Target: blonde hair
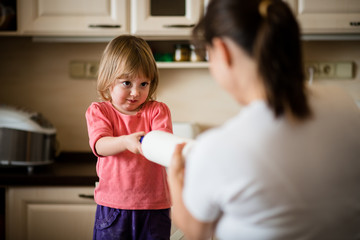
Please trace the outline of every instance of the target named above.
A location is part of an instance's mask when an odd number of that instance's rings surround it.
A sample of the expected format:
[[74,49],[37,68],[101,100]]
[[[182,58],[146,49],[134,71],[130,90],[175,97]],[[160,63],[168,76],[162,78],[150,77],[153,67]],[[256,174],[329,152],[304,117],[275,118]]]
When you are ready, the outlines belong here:
[[106,47],[104,51],[100,62],[97,83],[97,90],[102,100],[109,101],[111,100],[110,89],[118,78],[134,78],[140,76],[145,77],[150,79],[150,87],[148,96],[146,101],[155,100],[155,94],[158,84],[158,71],[156,63],[151,50],[146,41],[141,38],[129,35],[123,35],[113,39]]

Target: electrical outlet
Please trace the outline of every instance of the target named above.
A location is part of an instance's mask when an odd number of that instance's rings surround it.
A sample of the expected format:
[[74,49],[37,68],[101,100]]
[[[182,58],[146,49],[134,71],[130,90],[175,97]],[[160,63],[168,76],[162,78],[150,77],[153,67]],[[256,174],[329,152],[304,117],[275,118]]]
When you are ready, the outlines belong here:
[[313,78],[316,79],[349,79],[353,77],[353,63],[351,62],[329,62],[323,61],[325,62],[306,62],[305,65],[305,70],[307,74],[308,78],[310,75],[310,69],[314,70],[313,71]]
[[319,78],[331,78],[335,77],[335,63],[327,62],[320,62],[319,65]]

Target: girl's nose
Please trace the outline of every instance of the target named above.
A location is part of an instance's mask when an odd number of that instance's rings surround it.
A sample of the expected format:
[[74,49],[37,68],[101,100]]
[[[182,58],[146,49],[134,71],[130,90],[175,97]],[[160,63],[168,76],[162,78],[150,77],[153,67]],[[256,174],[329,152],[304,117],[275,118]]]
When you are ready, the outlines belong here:
[[131,89],[131,94],[130,92],[131,96],[137,97],[139,94],[139,90],[135,87]]

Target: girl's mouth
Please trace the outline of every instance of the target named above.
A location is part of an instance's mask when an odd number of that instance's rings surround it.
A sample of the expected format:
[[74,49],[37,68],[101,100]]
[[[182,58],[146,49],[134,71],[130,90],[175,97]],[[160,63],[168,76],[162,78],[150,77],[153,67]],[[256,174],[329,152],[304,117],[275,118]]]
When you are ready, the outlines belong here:
[[132,104],[136,103],[138,101],[133,99],[128,99],[127,101]]

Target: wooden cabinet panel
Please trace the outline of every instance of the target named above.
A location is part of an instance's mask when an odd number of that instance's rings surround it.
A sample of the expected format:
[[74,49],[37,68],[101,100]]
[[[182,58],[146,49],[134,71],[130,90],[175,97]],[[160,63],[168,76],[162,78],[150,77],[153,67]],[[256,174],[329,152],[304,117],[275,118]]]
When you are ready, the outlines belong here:
[[54,240],[61,239],[92,239],[93,227],[95,217],[96,205],[93,199],[79,197],[81,195],[93,195],[94,187],[13,187],[6,190],[6,240],[13,240],[23,239],[34,240],[50,239]]
[[73,239],[91,239],[93,234],[93,227],[95,216],[96,205],[92,204],[77,204],[69,203],[71,204],[55,203],[29,203],[26,208],[27,224],[26,228],[27,230],[27,239],[32,240],[46,240],[50,239],[54,240]]
[[18,6],[19,26],[19,32],[26,35],[43,35],[47,36],[51,35],[60,36],[115,36],[129,32],[128,25],[128,18],[127,14],[128,0],[79,0],[75,1],[69,0],[19,0]]
[[[96,203],[89,196],[93,195],[94,187],[11,187],[6,190],[6,240],[17,240],[21,239],[28,240],[69,240],[76,239],[80,240],[87,239],[92,239],[96,208]],[[173,225],[171,231],[171,240],[185,240],[184,234]]]
[[302,32],[306,34],[320,34],[327,33],[325,34],[352,33],[360,33],[360,1],[358,0],[289,0],[291,1],[302,29]]
[[[18,0],[18,31],[11,33],[5,32],[0,35],[6,35],[11,34],[16,35],[70,37],[113,37],[123,34],[135,34],[150,39],[189,39],[192,28],[202,15],[209,0],[176,0],[172,1],[164,0],[79,0],[75,1],[69,0]],[[360,0],[283,0],[291,6],[300,24],[303,34],[360,34]]]
[[193,26],[196,24],[203,12],[203,0],[183,0],[178,1],[180,6],[184,9],[173,14],[169,12],[169,17],[164,14],[153,13],[152,8],[160,8],[155,4],[161,4],[161,1],[143,0],[131,0],[131,33],[144,36],[175,36],[179,37],[184,36],[189,37]]

